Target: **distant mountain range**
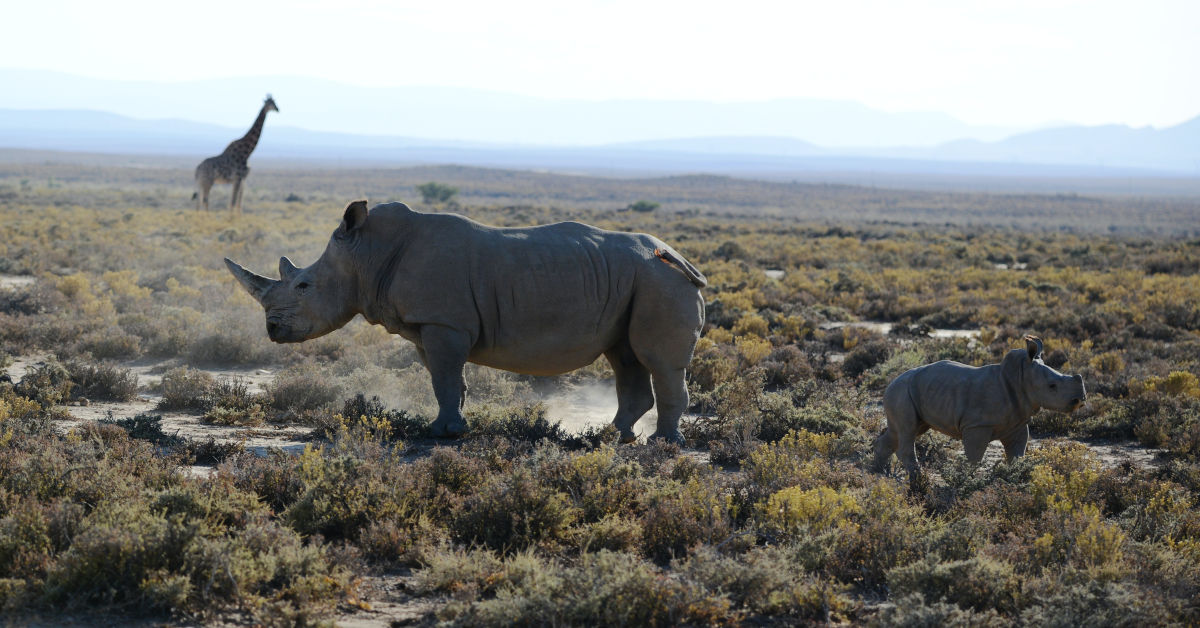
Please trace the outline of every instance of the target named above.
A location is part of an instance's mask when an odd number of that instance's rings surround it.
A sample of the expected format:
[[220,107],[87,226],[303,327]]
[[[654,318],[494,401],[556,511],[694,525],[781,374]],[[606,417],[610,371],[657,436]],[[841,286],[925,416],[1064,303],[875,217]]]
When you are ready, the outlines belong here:
[[266,93],[272,93],[281,109],[278,123],[318,131],[544,146],[580,146],[692,137],[794,137],[823,146],[931,146],[963,138],[993,141],[1029,129],[973,126],[942,113],[887,113],[853,102],[818,100],[788,100],[753,102],[652,101],[627,99],[618,94],[600,101],[537,98],[485,90],[443,87],[367,88],[318,79],[280,76],[163,83],[95,79],[44,71],[0,69],[0,109],[104,111],[143,120],[182,119],[228,126],[249,125]]
[[[282,112],[270,116],[255,158],[362,164],[454,163],[498,167],[622,173],[714,172],[727,174],[785,176],[792,172],[832,172],[929,173],[1027,177],[1050,176],[1200,176],[1200,117],[1167,129],[1069,126],[1018,132],[972,127],[943,114],[892,114],[871,110],[858,104],[800,101],[748,103],[548,101],[475,90],[402,88],[382,89],[352,87],[316,80],[291,78],[247,79],[169,84],[104,81],[43,72],[0,70],[0,147],[105,153],[204,156],[216,154],[248,128],[266,91],[272,90]],[[325,124],[351,132],[311,130]]]

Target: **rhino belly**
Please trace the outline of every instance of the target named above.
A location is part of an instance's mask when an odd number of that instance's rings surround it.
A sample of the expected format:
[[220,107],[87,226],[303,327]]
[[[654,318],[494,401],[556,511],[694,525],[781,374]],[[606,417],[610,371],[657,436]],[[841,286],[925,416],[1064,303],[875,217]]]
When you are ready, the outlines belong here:
[[518,373],[533,375],[558,375],[590,365],[605,351],[616,343],[615,338],[598,336],[586,339],[557,337],[553,334],[539,334],[516,343],[507,343],[484,348],[478,348],[470,354],[469,359],[473,363]]

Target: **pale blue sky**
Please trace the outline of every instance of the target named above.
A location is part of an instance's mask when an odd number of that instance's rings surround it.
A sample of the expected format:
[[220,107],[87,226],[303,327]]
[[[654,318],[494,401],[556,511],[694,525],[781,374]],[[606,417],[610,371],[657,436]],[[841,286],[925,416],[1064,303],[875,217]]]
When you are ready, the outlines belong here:
[[590,99],[689,99],[717,101],[804,98],[851,100],[888,111],[941,111],[973,124],[1024,126],[1053,121],[1166,126],[1200,115],[1200,36],[1200,2],[1172,1],[1088,2],[1065,0],[981,2],[790,1],[514,0],[507,2],[339,0],[206,0],[202,2],[42,0],[5,4],[0,67],[55,70],[92,77],[160,81],[264,75],[314,76],[367,86],[440,85],[491,89],[544,97]]

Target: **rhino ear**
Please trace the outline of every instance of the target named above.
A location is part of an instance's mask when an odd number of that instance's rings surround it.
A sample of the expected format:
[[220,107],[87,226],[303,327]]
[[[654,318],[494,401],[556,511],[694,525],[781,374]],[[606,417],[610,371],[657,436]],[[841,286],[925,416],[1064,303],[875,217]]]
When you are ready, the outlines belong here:
[[251,272],[225,257],[225,263],[231,272],[252,297],[261,303],[262,297],[266,290],[272,286],[277,281]]
[[338,237],[344,237],[361,228],[366,222],[368,215],[367,200],[357,200],[349,204],[346,208],[344,213],[342,222],[337,231]]
[[1026,348],[1030,361],[1036,360],[1042,358],[1043,348],[1043,344],[1041,339],[1035,336],[1027,335],[1024,338],[1026,342]]
[[290,280],[293,275],[300,270],[300,269],[293,264],[288,257],[281,257],[279,263],[279,271],[281,279],[285,281]]

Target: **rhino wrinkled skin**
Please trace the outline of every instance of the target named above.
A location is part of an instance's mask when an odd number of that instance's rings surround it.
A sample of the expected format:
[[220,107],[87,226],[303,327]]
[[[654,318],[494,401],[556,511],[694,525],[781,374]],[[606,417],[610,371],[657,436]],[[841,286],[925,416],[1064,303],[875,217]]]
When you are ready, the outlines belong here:
[[704,307],[699,291],[707,283],[703,275],[666,244],[647,234],[616,232],[570,222],[527,228],[493,228],[453,214],[421,214],[400,203],[380,204],[368,210],[366,201],[351,202],[321,257],[308,268],[297,268],[285,257],[280,260],[280,281],[257,275],[226,259],[230,271],[265,308],[267,332],[273,342],[302,342],[338,329],[357,315],[413,342],[431,377],[440,412],[432,427],[435,436],[456,436],[468,430],[461,409],[466,389],[463,372],[466,361],[524,374],[553,375],[584,367],[604,354],[614,369],[619,408],[613,421],[624,443],[635,440],[633,424],[657,402],[658,420],[654,437],[682,443],[678,421],[689,400],[684,375],[703,325]]
[[883,403],[888,426],[874,442],[876,468],[882,469],[894,451],[912,477],[918,472],[915,450],[915,439],[930,429],[963,441],[966,458],[976,465],[980,462],[989,443],[995,439],[1002,442],[1008,460],[1024,455],[1029,437],[1028,421],[1040,408],[1069,413],[1083,403],[1086,395],[1081,375],[1063,375],[1042,362],[1042,340],[1026,335],[1026,349],[1012,349],[999,364],[976,367],[945,360],[912,369],[898,376],[886,389]]

